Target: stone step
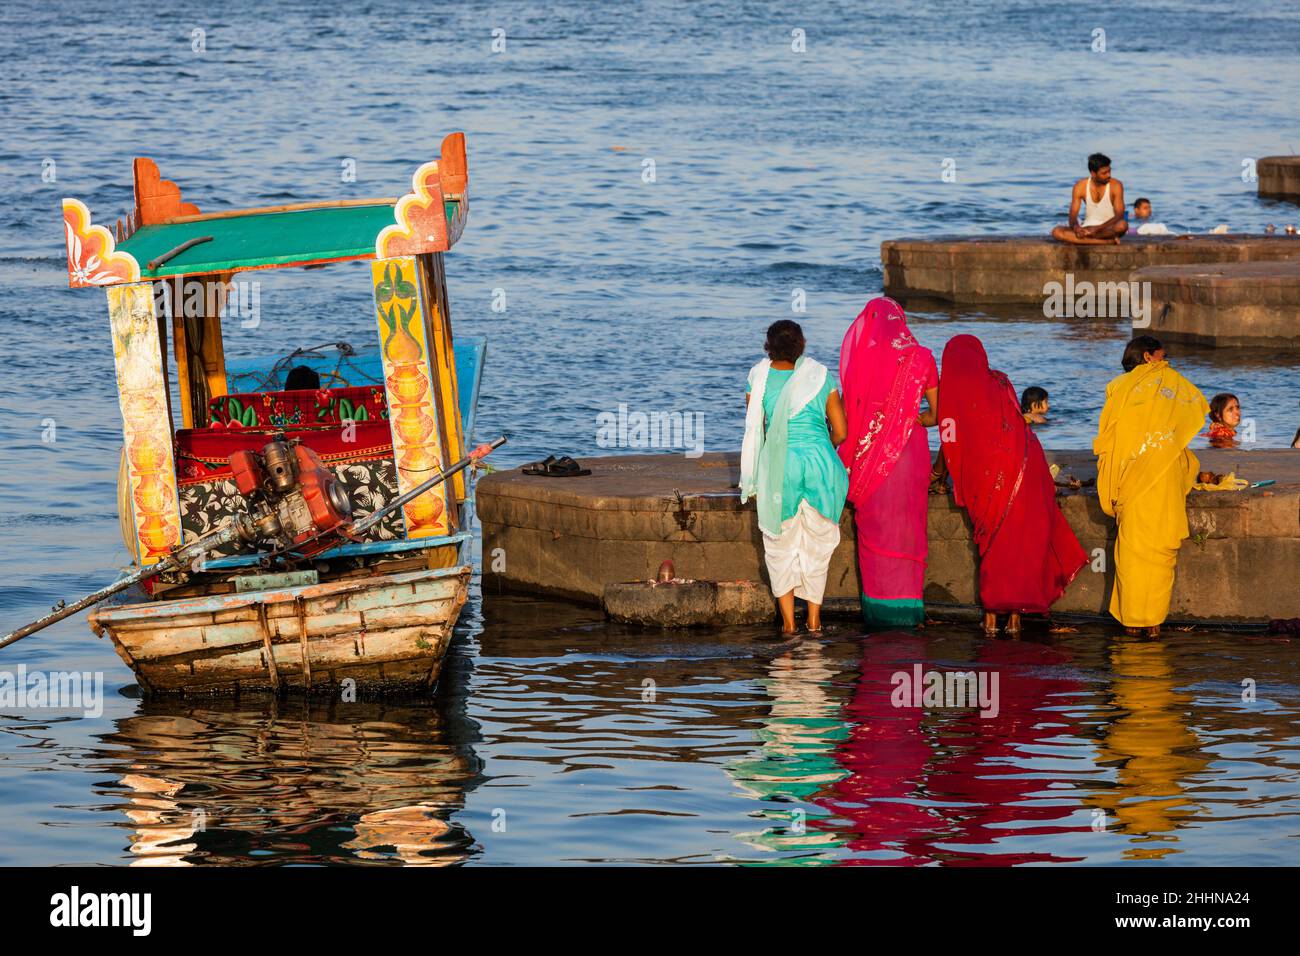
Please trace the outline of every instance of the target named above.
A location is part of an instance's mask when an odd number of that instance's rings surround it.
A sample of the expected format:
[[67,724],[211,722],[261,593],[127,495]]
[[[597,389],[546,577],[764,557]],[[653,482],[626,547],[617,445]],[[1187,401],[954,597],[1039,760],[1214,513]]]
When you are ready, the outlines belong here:
[[1127,236],[1117,245],[1077,246],[1058,242],[1046,236],[949,237],[886,240],[881,246],[885,293],[906,304],[910,300],[934,300],[947,303],[980,305],[997,303],[1043,305],[1049,283],[1065,283],[1068,274],[1074,283],[1127,282],[1136,270],[1157,266],[1259,262],[1300,261],[1300,236],[1197,235],[1189,238]]
[[643,581],[611,583],[604,587],[602,604],[609,618],[620,622],[663,627],[712,626],[771,622],[776,614],[771,590],[758,581],[730,581],[676,580],[667,582]]
[[1149,267],[1133,272],[1133,280],[1150,284],[1151,333],[1162,339],[1219,347],[1245,346],[1300,350],[1300,261],[1288,262]]
[[[609,584],[652,579],[664,560],[673,560],[677,576],[708,581],[767,581],[753,501],[741,506],[736,489],[740,457],[734,453],[708,453],[694,460],[680,455],[633,455],[583,459],[591,476],[561,479],[527,476],[516,470],[487,475],[477,484],[477,511],[483,528],[484,548],[483,586],[548,594],[599,606]],[[1247,622],[1300,617],[1300,450],[1204,450],[1195,451],[1205,470],[1237,473],[1253,481],[1274,479],[1273,487],[1236,492],[1190,492],[1187,505],[1192,537],[1182,544],[1170,616],[1176,619]],[[928,520],[929,549],[925,598],[937,604],[973,606],[977,603],[977,555],[966,514],[946,495],[931,497]],[[1063,513],[1097,566],[1082,570],[1056,606],[1061,611],[1105,615],[1113,582],[1114,521],[1102,512],[1095,493],[1086,488],[1059,498]],[[827,588],[827,603],[855,600],[859,596],[852,515],[847,508],[841,523],[842,541],[832,560]],[[1076,478],[1095,478],[1095,461],[1088,451],[1048,451],[1048,458]]]
[[1300,202],[1300,156],[1272,156],[1258,159],[1256,166],[1258,195],[1263,198],[1277,198]]

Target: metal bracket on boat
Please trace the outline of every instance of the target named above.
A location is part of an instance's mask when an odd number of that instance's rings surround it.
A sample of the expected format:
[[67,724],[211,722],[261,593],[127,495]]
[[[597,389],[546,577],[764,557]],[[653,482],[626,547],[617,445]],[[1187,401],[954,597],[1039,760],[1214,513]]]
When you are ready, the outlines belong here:
[[236,593],[319,584],[319,573],[314,570],[305,570],[272,574],[252,575],[244,575],[234,578]]

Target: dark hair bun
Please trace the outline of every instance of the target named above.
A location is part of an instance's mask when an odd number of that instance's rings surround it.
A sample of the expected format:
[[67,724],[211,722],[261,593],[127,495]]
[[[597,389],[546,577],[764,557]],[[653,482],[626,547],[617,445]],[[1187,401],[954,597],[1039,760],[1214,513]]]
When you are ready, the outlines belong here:
[[771,325],[767,330],[765,350],[771,360],[794,362],[803,354],[806,342],[801,327],[793,320],[779,320]]

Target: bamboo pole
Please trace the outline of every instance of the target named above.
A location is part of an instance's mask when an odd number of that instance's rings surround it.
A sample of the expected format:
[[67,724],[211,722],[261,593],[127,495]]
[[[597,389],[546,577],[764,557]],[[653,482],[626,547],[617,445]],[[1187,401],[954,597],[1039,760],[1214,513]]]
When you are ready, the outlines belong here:
[[381,205],[395,205],[399,197],[373,198],[307,202],[284,204],[238,210],[229,210],[210,213],[171,217],[163,221],[163,224],[175,224],[199,222],[256,215],[262,215],[318,209]]

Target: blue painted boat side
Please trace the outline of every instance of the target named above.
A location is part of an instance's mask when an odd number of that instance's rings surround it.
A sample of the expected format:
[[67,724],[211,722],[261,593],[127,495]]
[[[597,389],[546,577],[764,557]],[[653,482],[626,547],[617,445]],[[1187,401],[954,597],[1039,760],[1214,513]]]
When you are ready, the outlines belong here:
[[485,336],[459,338],[454,345],[460,408],[462,415],[463,432],[467,446],[472,445],[476,418],[476,413],[486,359],[487,343]]
[[[452,535],[387,541],[376,541],[344,544],[320,553],[312,559],[322,561],[340,557],[392,554],[441,546],[456,546],[463,553],[464,547],[474,536],[467,530]],[[212,559],[205,562],[205,568],[212,570],[231,569],[252,566],[258,563],[258,554],[247,554]]]

